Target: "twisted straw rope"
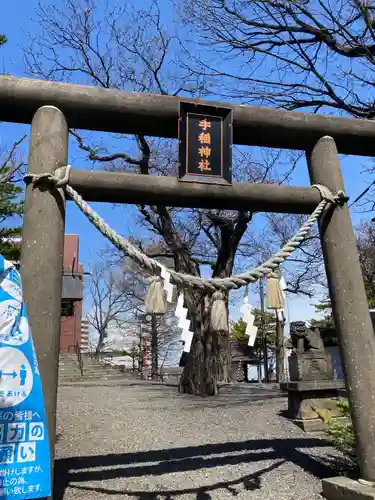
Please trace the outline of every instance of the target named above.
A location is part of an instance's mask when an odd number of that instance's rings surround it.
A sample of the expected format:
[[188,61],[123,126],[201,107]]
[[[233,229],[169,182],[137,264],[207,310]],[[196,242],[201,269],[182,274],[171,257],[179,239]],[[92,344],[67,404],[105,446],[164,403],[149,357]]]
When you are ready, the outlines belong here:
[[[230,289],[238,289],[256,281],[260,278],[268,276],[300,246],[311,230],[315,222],[318,221],[324,210],[330,204],[338,204],[348,199],[341,190],[335,197],[326,186],[314,185],[320,192],[323,198],[314,211],[293,237],[274,255],[261,265],[246,272],[225,278],[217,278],[205,279],[200,277],[177,272],[173,270],[169,270],[172,281],[175,285],[198,288],[203,291],[215,292],[217,290]],[[56,187],[61,188],[65,186],[66,192],[71,200],[75,202],[78,207],[98,230],[120,250],[124,252],[152,275],[160,275],[162,265],[156,260],[145,255],[124,238],[116,233],[83,199],[68,183],[71,167],[67,166],[56,170],[55,174],[29,174],[24,177],[25,182],[35,184],[41,181],[48,182]]]

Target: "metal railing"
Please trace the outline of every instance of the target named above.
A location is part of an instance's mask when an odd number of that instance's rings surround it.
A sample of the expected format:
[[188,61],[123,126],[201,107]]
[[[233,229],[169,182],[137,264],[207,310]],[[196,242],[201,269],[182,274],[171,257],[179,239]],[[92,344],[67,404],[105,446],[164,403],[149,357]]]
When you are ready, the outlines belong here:
[[78,342],[76,344],[76,350],[77,358],[81,374],[81,377],[83,377],[84,373],[84,366],[82,354],[80,346]]
[[84,365],[83,358],[80,346],[77,340],[76,344],[69,345],[68,349],[68,353],[70,353],[72,349],[74,351],[77,357],[77,360],[81,375],[82,378],[84,374]]

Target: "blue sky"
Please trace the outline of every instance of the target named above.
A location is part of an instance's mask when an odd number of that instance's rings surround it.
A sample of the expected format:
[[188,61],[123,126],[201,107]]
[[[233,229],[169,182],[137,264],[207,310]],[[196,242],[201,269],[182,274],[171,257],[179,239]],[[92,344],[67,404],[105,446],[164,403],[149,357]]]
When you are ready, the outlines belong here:
[[[22,8],[19,2],[4,2],[1,8],[0,33],[5,33],[10,41],[0,50],[0,71],[21,77],[25,75],[22,47],[28,45],[29,33],[37,34],[39,27],[30,20],[34,17],[34,11],[37,6],[37,0],[22,1]],[[66,233],[78,233],[80,237],[80,259],[86,268],[99,259],[97,256],[106,245],[104,238],[89,223],[79,211],[68,202],[66,224]],[[109,222],[112,227],[127,237],[137,230],[137,224],[133,222],[136,212],[133,206],[129,206],[120,208],[107,204],[93,204],[93,208]],[[359,157],[345,157],[342,162],[344,176],[347,192],[350,197],[355,198],[366,186],[368,181],[365,175],[359,175],[369,160]],[[308,319],[314,315],[314,309],[309,305],[317,300],[293,297],[289,300],[289,308],[292,319]],[[29,126],[1,123],[0,128],[0,148],[5,148],[10,145],[24,133],[28,133]],[[89,168],[89,163],[85,161],[82,154],[77,149],[72,141],[70,151],[70,158],[73,168]],[[300,166],[293,177],[293,185],[309,185],[307,169]],[[356,225],[364,215],[353,212],[353,220]],[[166,8],[171,4],[165,0],[160,4]],[[22,153],[27,156],[27,143],[25,143]],[[257,306],[257,299],[254,295],[252,305]]]

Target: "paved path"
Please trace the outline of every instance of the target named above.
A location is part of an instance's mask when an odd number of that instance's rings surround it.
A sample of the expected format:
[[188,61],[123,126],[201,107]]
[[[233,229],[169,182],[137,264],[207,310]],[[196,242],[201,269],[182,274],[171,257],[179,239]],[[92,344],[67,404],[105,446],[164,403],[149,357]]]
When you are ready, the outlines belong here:
[[57,461],[56,465],[57,489],[55,500],[89,499],[190,500],[242,499],[259,500],[271,499],[306,500],[320,499],[320,478],[336,475],[331,468],[336,453],[319,437],[305,433],[277,414],[286,407],[286,400],[275,391],[246,386],[223,387],[219,397],[204,399],[178,395],[175,387],[130,380],[116,384],[104,383],[100,386],[78,384],[59,388]]

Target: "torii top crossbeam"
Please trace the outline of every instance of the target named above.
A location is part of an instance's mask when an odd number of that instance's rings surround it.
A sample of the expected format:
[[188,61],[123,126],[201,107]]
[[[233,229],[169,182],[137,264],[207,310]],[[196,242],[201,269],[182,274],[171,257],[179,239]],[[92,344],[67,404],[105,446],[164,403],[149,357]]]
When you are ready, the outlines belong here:
[[[44,105],[54,105],[63,112],[71,128],[162,137],[177,138],[177,123],[180,100],[201,103],[205,101],[189,99],[173,96],[128,92],[117,90],[23,78],[19,78],[3,75],[0,78],[0,121],[23,123],[30,123],[36,110]],[[231,105],[206,100],[205,104],[229,107],[233,109],[233,137],[236,144],[261,146],[290,149],[310,150],[320,138],[326,135],[333,137],[340,153],[367,156],[375,156],[375,123],[369,120],[295,112],[240,105]]]

